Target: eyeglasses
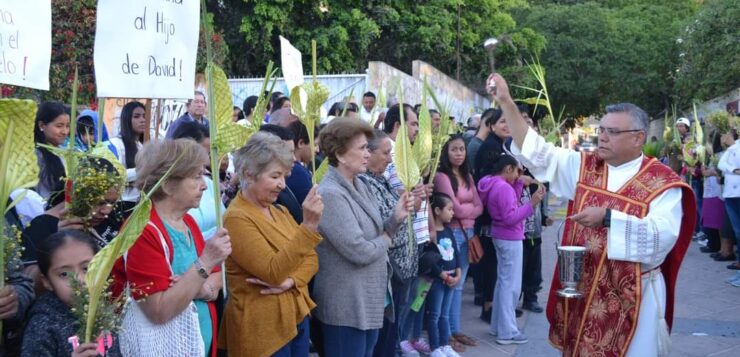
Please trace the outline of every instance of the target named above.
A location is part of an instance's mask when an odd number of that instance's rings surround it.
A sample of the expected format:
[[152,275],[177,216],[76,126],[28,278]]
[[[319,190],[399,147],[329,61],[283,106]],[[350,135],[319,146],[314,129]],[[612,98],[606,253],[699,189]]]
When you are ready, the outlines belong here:
[[643,129],[637,129],[619,130],[615,128],[613,128],[599,127],[597,131],[599,135],[600,134],[604,134],[606,131],[606,134],[610,137],[616,136],[622,133],[631,132],[639,132],[645,130]]

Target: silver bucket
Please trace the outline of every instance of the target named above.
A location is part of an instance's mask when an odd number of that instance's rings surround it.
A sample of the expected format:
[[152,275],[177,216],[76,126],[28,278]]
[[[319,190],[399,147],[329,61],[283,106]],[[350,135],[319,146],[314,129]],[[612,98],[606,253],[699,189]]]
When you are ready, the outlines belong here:
[[558,230],[558,237],[556,241],[556,246],[558,255],[559,279],[563,287],[557,291],[557,295],[566,298],[578,298],[582,296],[581,292],[576,289],[580,282],[583,268],[583,262],[586,251],[586,247],[580,246],[562,246],[558,244],[561,237],[560,231],[564,227],[565,219],[561,224]]

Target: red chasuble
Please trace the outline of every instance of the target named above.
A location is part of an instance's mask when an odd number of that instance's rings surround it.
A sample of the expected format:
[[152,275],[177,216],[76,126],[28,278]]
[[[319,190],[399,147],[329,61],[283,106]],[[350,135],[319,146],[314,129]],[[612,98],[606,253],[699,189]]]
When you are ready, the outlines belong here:
[[[556,295],[556,291],[562,288],[556,266],[547,306],[547,318],[550,323],[549,340],[554,346],[563,351],[563,356],[622,356],[626,354],[636,328],[642,295],[641,272],[640,264],[626,261],[608,260],[607,255],[607,228],[587,228],[567,220],[561,245],[587,246],[583,266],[583,270],[578,290],[584,293],[582,298],[568,299]],[[648,214],[650,202],[668,189],[677,187],[682,189],[683,220],[677,242],[660,267],[666,283],[666,311],[665,316],[668,326],[672,326],[674,291],[678,269],[689,245],[696,220],[696,207],[693,191],[668,167],[653,158],[645,157],[638,173],[616,192],[607,191],[608,168],[606,164],[594,154],[584,153],[582,157],[580,171],[574,200],[568,204],[568,217],[588,207],[605,207],[642,218]]]

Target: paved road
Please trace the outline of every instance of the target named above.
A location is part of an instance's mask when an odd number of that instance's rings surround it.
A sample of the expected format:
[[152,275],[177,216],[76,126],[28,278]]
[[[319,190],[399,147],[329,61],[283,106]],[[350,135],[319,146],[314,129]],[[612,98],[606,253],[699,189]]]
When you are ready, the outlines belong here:
[[[679,276],[672,342],[671,356],[740,356],[740,289],[727,284],[723,281],[733,273],[726,268],[727,263],[715,262],[699,251],[698,243],[692,243],[682,266]],[[501,346],[496,344],[493,337],[487,334],[488,326],[478,318],[481,308],[473,305],[472,281],[468,283],[464,297],[463,322],[464,331],[479,340],[479,346],[467,350],[462,356],[468,357],[485,356],[535,356],[539,357],[560,356],[559,351],[550,346],[547,340],[548,323],[544,315],[526,312],[518,319],[519,325],[530,338],[530,343],[517,346]],[[545,305],[556,257],[555,249],[556,223],[553,227],[548,227],[543,234],[543,289],[540,295],[540,302]],[[553,202],[551,208],[555,213],[554,217],[562,219],[564,212],[563,203]]]

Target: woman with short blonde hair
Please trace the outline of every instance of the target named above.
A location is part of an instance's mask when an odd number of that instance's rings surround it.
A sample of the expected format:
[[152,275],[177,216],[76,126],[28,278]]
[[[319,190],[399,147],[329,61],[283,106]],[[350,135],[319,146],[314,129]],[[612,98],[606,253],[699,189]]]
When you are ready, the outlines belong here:
[[316,193],[316,187],[312,188],[303,204],[303,221],[299,226],[285,208],[274,204],[279,194],[285,187],[285,177],[290,174],[293,161],[293,154],[280,138],[267,132],[258,132],[251,137],[245,146],[233,154],[236,172],[241,182],[241,189],[228,208],[225,216],[224,225],[233,235],[233,252],[226,260],[229,297],[225,310],[219,343],[221,348],[228,350],[230,356],[309,356],[309,332],[308,315],[315,304],[308,294],[308,284],[318,269],[318,259],[314,248],[322,240],[317,231],[323,208],[321,197]]

